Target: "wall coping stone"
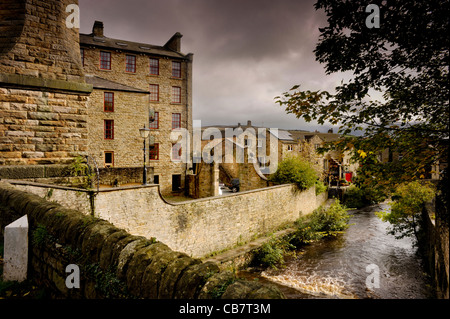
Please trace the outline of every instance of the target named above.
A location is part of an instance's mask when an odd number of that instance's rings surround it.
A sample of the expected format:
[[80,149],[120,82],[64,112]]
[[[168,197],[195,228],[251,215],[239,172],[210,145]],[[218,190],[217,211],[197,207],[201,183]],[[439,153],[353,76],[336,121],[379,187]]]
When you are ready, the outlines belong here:
[[93,86],[90,84],[79,82],[68,81],[52,79],[47,79],[24,75],[0,73],[0,84],[7,86],[17,87],[18,86],[24,87],[32,89],[37,89],[41,90],[43,89],[61,91],[70,91],[72,92],[90,94],[93,90]]

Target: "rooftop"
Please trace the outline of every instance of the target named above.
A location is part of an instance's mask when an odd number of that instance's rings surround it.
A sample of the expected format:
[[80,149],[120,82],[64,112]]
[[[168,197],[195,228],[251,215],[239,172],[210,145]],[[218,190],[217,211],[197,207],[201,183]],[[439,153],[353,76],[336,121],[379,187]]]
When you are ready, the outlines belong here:
[[182,35],[177,32],[162,46],[116,39],[104,36],[104,31],[103,22],[95,21],[92,32],[91,34],[80,34],[80,46],[93,46],[108,49],[113,49],[138,53],[143,53],[168,57],[186,59],[190,54],[186,55],[180,52],[180,42]]
[[113,81],[107,80],[97,76],[93,75],[86,75],[85,78],[86,83],[91,84],[92,84],[95,89],[101,89],[117,91],[140,93],[149,94],[149,91],[147,91],[136,88],[118,83]]

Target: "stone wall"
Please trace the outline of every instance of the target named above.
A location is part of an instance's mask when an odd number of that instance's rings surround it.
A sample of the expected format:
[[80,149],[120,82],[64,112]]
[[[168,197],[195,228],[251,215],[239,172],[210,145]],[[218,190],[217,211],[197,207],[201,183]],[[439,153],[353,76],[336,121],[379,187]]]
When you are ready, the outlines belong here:
[[56,93],[44,90],[35,90],[0,87],[0,165],[25,165],[48,164],[62,164],[70,162],[78,154],[86,152],[87,148],[87,126],[86,119],[88,98],[85,94],[69,93]]
[[7,0],[0,3],[0,165],[19,165],[58,164],[65,163],[78,154],[87,151],[87,127],[86,122],[88,97],[93,87],[85,83],[81,62],[78,39],[78,29],[66,27],[66,7],[70,4],[77,4],[77,1],[67,0],[27,0],[13,1]]
[[[158,185],[143,186],[102,189],[92,197],[92,209],[88,209],[90,205],[78,203],[87,197],[67,194],[70,190],[54,186],[51,199],[68,206],[74,205],[86,214],[94,213],[96,217],[104,219],[134,235],[143,236],[147,238],[154,237],[168,245],[172,249],[183,252],[195,257],[201,257],[233,247],[239,243],[245,242],[273,231],[295,221],[301,216],[309,214],[327,200],[327,194],[315,195],[315,187],[300,192],[295,185],[287,185],[275,186],[223,196],[200,199],[177,203],[168,203],[161,197]],[[41,190],[44,186],[11,181],[17,188],[44,196],[49,190]]]
[[438,298],[445,299],[449,299],[449,229],[447,224],[438,218],[436,219],[432,218],[431,215],[440,216],[436,213],[436,209],[442,209],[443,206],[439,199],[435,202],[426,204],[422,212],[422,218],[423,236],[420,245],[426,257],[426,267],[431,276],[434,288],[435,288]]
[[[17,190],[4,183],[0,183],[0,230],[13,221],[26,214],[30,225],[30,274],[34,280],[50,289],[54,298],[86,298],[90,299],[113,298],[144,298],[159,299],[182,298],[186,299],[205,298],[282,298],[282,294],[278,289],[254,282],[249,282],[237,279],[231,272],[221,272],[216,264],[211,262],[204,263],[185,254],[171,250],[168,246],[152,238],[134,236],[104,220],[85,215],[77,211],[65,208],[56,203],[47,201],[36,195]],[[80,287],[68,289],[65,282],[68,275],[65,268],[71,264],[77,265],[80,270]]]
[[66,27],[66,17],[70,14],[65,11],[68,4],[78,4],[78,0],[3,0],[0,5],[0,61],[0,73],[4,73],[53,80],[77,82],[84,83],[84,76],[82,68],[78,40],[78,29]]

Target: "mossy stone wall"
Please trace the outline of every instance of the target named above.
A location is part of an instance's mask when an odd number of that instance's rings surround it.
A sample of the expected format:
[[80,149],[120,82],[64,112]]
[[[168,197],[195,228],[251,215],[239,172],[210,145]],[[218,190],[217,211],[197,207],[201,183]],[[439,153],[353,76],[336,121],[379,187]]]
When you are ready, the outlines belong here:
[[[150,298],[154,299],[187,298],[191,299],[198,298],[283,298],[282,293],[274,287],[238,279],[231,272],[219,270],[217,264],[210,262],[204,263],[185,254],[171,250],[168,246],[151,238],[132,235],[106,221],[64,207],[59,204],[47,201],[39,196],[14,189],[8,184],[0,182],[0,223],[2,237],[4,226],[26,214],[30,225],[30,249],[29,274],[38,282],[49,288],[55,298],[85,298],[92,299],[115,298]],[[65,268],[70,264],[77,264],[80,269],[80,288],[67,289],[65,281],[68,275]]]

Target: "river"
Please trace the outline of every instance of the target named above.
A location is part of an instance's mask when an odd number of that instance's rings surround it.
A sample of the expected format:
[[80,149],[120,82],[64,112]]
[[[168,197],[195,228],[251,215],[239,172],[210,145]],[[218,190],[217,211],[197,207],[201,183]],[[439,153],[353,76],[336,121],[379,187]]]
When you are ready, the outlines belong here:
[[268,281],[276,284],[289,299],[299,299],[322,298],[330,299],[351,298],[364,299],[368,298],[381,299],[421,299],[436,298],[429,284],[428,278],[423,269],[421,259],[410,238],[396,239],[393,235],[387,234],[388,223],[382,221],[375,215],[376,211],[389,209],[388,205],[383,203],[358,210],[348,211],[352,216],[349,222],[350,225],[346,232],[333,238],[323,240],[304,247],[296,252],[295,256],[287,256],[284,266],[277,269],[267,269],[263,271],[249,270],[240,272],[239,275],[248,279],[256,279],[264,282]]

